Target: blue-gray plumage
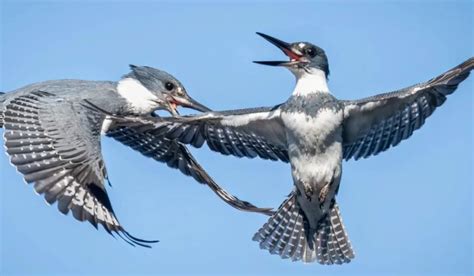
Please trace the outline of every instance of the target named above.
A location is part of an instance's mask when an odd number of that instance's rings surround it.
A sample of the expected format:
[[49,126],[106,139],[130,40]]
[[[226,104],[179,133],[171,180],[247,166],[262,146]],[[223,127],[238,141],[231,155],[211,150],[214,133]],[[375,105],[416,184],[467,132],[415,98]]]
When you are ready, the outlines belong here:
[[107,172],[101,153],[100,136],[102,132],[154,159],[167,164],[194,178],[201,183],[207,184],[216,194],[229,204],[236,208],[251,211],[268,213],[270,209],[260,209],[229,194],[215,183],[180,142],[161,137],[150,137],[146,134],[136,133],[131,129],[117,126],[101,112],[93,112],[85,107],[84,103],[92,104],[108,112],[116,114],[149,117],[156,109],[165,109],[176,115],[176,105],[191,107],[202,111],[209,110],[189,97],[180,82],[165,72],[149,67],[131,66],[132,71],[118,82],[102,81],[64,80],[48,81],[32,84],[5,94],[0,94],[0,126],[4,128],[4,137],[6,150],[11,162],[24,176],[25,182],[34,183],[35,191],[43,195],[49,204],[58,203],[58,209],[66,215],[70,209],[75,219],[82,221],[87,220],[96,227],[101,224],[108,233],[116,233],[132,244],[147,246],[148,241],[135,238],[126,231],[119,222],[114,212],[106,191],[104,183],[107,178]]
[[339,100],[330,94],[327,84],[329,69],[327,58],[322,49],[307,42],[298,42],[290,44],[263,34],[259,34],[278,47],[289,57],[291,61],[263,61],[257,63],[288,68],[296,76],[296,86],[291,97],[285,103],[272,107],[206,113],[196,116],[137,121],[133,118],[117,118],[122,125],[139,125],[137,131],[157,135],[161,135],[200,147],[205,141],[212,150],[228,155],[253,157],[290,162],[295,189],[263,227],[255,234],[254,239],[260,243],[260,247],[285,258],[307,262],[317,261],[323,264],[340,264],[349,262],[355,256],[343,225],[335,197],[340,186],[342,159],[367,157],[384,151],[410,136],[445,100],[469,74],[474,67],[473,57],[436,78],[401,90],[360,100],[350,101]]

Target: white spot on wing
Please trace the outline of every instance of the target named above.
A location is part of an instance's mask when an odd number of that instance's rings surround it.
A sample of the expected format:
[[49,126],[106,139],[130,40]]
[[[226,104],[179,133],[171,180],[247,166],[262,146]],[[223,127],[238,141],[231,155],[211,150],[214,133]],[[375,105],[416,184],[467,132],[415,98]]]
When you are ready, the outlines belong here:
[[368,102],[361,106],[361,110],[362,112],[364,111],[368,111],[372,110],[376,107],[382,104],[381,101],[374,101],[372,102]]
[[101,135],[105,135],[108,131],[113,121],[112,120],[108,115],[104,120],[101,128]]

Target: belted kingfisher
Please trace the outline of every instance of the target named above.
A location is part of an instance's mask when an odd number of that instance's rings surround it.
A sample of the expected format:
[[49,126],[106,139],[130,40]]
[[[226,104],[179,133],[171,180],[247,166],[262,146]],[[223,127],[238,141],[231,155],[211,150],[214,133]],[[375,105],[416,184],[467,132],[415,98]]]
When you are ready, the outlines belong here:
[[100,223],[109,234],[116,233],[130,244],[149,247],[148,243],[156,242],[135,238],[124,229],[117,219],[104,186],[105,179],[109,179],[101,153],[100,134],[103,132],[146,155],[180,170],[184,173],[207,185],[220,197],[235,208],[259,212],[268,213],[270,209],[260,209],[231,195],[216,184],[181,143],[162,137],[150,137],[122,127],[117,127],[100,112],[91,112],[83,106],[82,102],[89,102],[115,114],[139,116],[150,116],[155,110],[164,109],[175,115],[178,105],[209,112],[209,109],[191,98],[178,80],[166,72],[151,67],[131,65],[131,72],[117,82],[105,81],[61,80],[48,81],[32,84],[5,94],[0,94],[0,127],[4,128],[5,147],[11,162],[24,177],[26,183],[33,183],[37,193],[44,195],[46,201],[50,204],[57,202],[59,211],[66,214],[71,210],[74,217],[80,221],[88,220],[95,228]]
[[140,131],[152,134],[163,135],[200,148],[205,141],[212,150],[225,154],[290,162],[295,188],[274,214],[252,238],[260,243],[261,248],[294,261],[312,262],[317,261],[322,264],[338,264],[347,263],[354,258],[354,252],[344,227],[335,197],[338,192],[341,178],[342,160],[366,158],[386,150],[411,136],[439,106],[443,104],[449,94],[453,93],[474,67],[473,57],[443,74],[425,82],[396,91],[354,101],[340,100],[331,95],[327,83],[329,72],[328,59],[323,49],[307,42],[288,43],[261,33],[257,33],[280,49],[289,57],[290,61],[258,61],[259,65],[284,66],[296,76],[296,85],[292,94],[286,102],[275,106],[217,112],[210,112],[195,116],[190,116],[133,122],[134,118],[122,118],[122,125],[140,124]]

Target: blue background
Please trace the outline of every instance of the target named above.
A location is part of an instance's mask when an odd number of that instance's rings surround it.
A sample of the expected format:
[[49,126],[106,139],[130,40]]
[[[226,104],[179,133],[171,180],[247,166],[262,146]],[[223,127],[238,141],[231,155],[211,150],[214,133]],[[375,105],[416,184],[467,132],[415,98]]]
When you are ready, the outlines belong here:
[[[306,265],[283,260],[262,250],[250,239],[267,218],[261,215],[239,212],[227,206],[206,188],[164,165],[145,158],[111,139],[103,138],[103,151],[113,186],[108,190],[119,220],[131,233],[144,238],[156,238],[162,241],[152,249],[134,248],[89,225],[60,214],[54,206],[50,207],[26,185],[4,155],[0,154],[1,244],[0,274],[166,274],[251,274],[255,275],[398,274],[472,274],[473,206],[472,196],[473,174],[473,77],[470,77],[427,122],[424,127],[396,148],[367,160],[346,162],[338,201],[357,258],[350,264],[341,266]],[[282,59],[281,52],[256,35],[255,31],[267,33],[287,41],[310,41],[324,48],[329,56],[331,73],[329,87],[338,98],[353,99],[400,88],[426,80],[454,66],[473,55],[473,2],[345,2],[302,3],[298,2],[223,3],[165,2],[46,2],[1,1],[1,72],[0,91],[9,91],[27,84],[48,79],[72,78],[98,80],[115,80],[128,71],[128,64],[149,65],[164,69],[178,77],[195,98],[214,109],[226,109],[272,105],[284,101],[293,89],[294,77],[285,70],[252,64],[251,60]],[[193,151],[201,163],[216,180],[235,194],[260,206],[277,207],[292,188],[289,165],[280,163],[220,156],[205,148]]]

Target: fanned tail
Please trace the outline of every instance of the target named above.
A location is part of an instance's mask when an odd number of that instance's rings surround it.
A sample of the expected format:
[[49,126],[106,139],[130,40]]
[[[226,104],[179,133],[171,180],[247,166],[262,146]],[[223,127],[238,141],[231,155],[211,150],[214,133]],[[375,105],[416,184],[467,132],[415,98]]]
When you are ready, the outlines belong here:
[[337,204],[335,202],[330,212],[324,221],[320,223],[317,230],[309,229],[306,225],[306,219],[296,199],[294,191],[282,204],[277,211],[258,231],[252,239],[260,243],[260,248],[268,250],[272,254],[276,254],[285,259],[289,258],[293,261],[302,261],[306,263],[317,261],[322,264],[338,264],[347,263],[354,258],[354,253],[343,225]]

